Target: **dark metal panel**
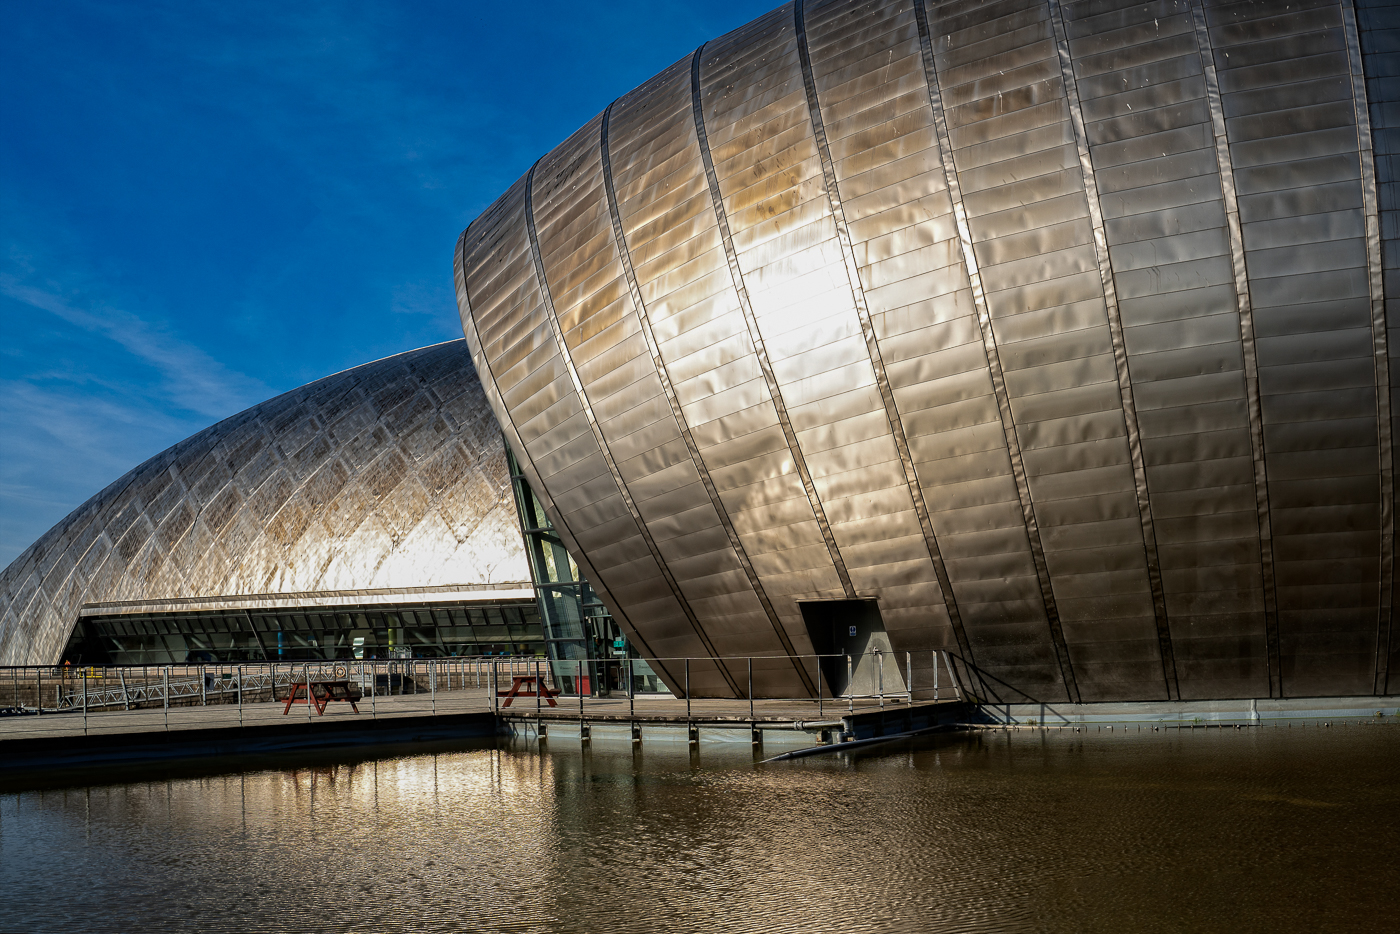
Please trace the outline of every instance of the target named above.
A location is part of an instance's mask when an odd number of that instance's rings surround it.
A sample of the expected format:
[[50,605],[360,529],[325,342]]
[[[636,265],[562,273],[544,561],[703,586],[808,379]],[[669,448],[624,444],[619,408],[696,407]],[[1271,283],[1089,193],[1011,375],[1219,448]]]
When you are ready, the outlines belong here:
[[[1316,271],[1288,275],[1289,247],[1276,252],[1252,242],[1254,223],[1363,209],[1364,194],[1354,171],[1337,172],[1338,159],[1318,158],[1341,153],[1359,161],[1355,111],[1349,92],[1342,101],[1324,75],[1301,81],[1286,70],[1266,67],[1348,48],[1341,6],[1329,2],[1300,13],[1208,4],[1204,12],[1220,78],[1222,113],[1251,113],[1225,121],[1235,172],[1259,194],[1239,195],[1241,232],[1257,331],[1276,335],[1255,341],[1261,379],[1271,366],[1320,364],[1330,371],[1347,359],[1376,371],[1373,326],[1359,348],[1344,329],[1352,315],[1331,313],[1348,295],[1364,301],[1369,262],[1365,255],[1332,239],[1315,241],[1302,265]],[[1335,535],[1302,519],[1328,503],[1341,508],[1351,497],[1352,480],[1322,477],[1305,485],[1271,482],[1269,495],[1278,578],[1279,670],[1292,675],[1281,683],[1284,694],[1342,694],[1374,689],[1374,663],[1364,684],[1320,660],[1332,654],[1330,639],[1338,627],[1375,631],[1381,603],[1379,580],[1384,562],[1378,517],[1370,549],[1347,546],[1343,563],[1353,569],[1344,583],[1325,584],[1319,575],[1337,576],[1310,556],[1339,548]],[[1370,457],[1371,508],[1379,518],[1382,456],[1376,449],[1378,414],[1375,398],[1362,418],[1335,420],[1328,413],[1352,408],[1347,390],[1323,385],[1287,397],[1262,395],[1263,438],[1272,469],[1325,450],[1348,447],[1356,458]],[[1229,73],[1241,68],[1253,69],[1242,81],[1229,81]],[[1281,183],[1304,187],[1268,189]]]
[[1204,7],[1193,3],[1192,13],[1206,81],[1206,90],[1211,116],[1211,132],[1216,152],[1229,239],[1235,296],[1240,324],[1243,371],[1248,408],[1254,480],[1256,519],[1262,577],[1263,616],[1270,696],[1281,696],[1278,647],[1277,589],[1275,583],[1273,542],[1255,335],[1256,324],[1245,262],[1244,244],[1232,161],[1221,93],[1221,78],[1217,70]]
[[1380,536],[1379,603],[1372,693],[1384,693],[1390,658],[1389,644],[1394,608],[1396,529],[1393,454],[1394,432],[1391,392],[1385,290],[1385,275],[1382,251],[1379,196],[1367,84],[1359,29],[1353,0],[1343,0],[1342,13],[1347,43],[1354,114],[1357,126],[1361,180],[1365,217],[1366,247],[1375,379],[1380,487]]
[[[1388,346],[1392,355],[1397,354],[1400,338],[1395,326],[1400,319],[1400,177],[1397,171],[1400,153],[1400,57],[1395,54],[1400,36],[1400,19],[1394,6],[1382,0],[1358,0],[1356,4],[1360,44],[1366,78],[1381,241],[1382,271],[1388,329]],[[1393,690],[1400,667],[1400,640],[1395,639],[1393,618],[1379,634],[1378,656],[1386,661],[1379,692],[1388,693]],[[1395,435],[1400,400],[1396,386],[1391,384],[1391,437]],[[1392,372],[1400,361],[1393,356],[1389,366]]]
[[[1180,469],[1183,454],[1201,476],[1200,458],[1230,453],[1231,446],[1198,443],[1242,425],[1244,386],[1233,365],[1222,376],[1200,365],[1208,358],[1225,363],[1239,354],[1240,333],[1233,295],[1210,296],[1207,290],[1227,287],[1231,277],[1204,83],[1189,9],[1177,6],[1167,27],[1160,13],[1133,7],[1134,29],[1103,34],[1094,28],[1103,17],[1085,18],[1092,4],[1064,4],[1066,34],[1094,37],[1100,55],[1074,61],[1075,88],[1092,96],[1084,111],[1112,118],[1086,127],[1100,194],[1109,215],[1101,242],[1115,244],[1109,251],[1118,309],[1125,326],[1126,368],[1130,368],[1141,435],[1142,476],[1152,483],[1148,506],[1164,517],[1155,534],[1173,541],[1201,539],[1201,519],[1238,506],[1244,490],[1237,486],[1216,491],[1203,486],[1165,493],[1156,489],[1160,470]],[[1195,572],[1196,550],[1173,548],[1160,557],[1162,575],[1178,582],[1174,594],[1164,584],[1157,619],[1168,609],[1173,650],[1178,642],[1189,656],[1196,640],[1210,637],[1194,617],[1213,614],[1212,627],[1249,625],[1244,616],[1220,616],[1219,589]],[[1235,693],[1256,693],[1267,677],[1237,683]],[[1202,696],[1188,675],[1179,682],[1182,697]],[[1262,627],[1258,634],[1258,673],[1264,675]],[[1069,44],[1076,56],[1086,45],[1078,38]],[[1253,601],[1246,601],[1237,611],[1247,613]],[[1241,558],[1258,561],[1246,549]],[[1197,584],[1182,591],[1185,580]]]

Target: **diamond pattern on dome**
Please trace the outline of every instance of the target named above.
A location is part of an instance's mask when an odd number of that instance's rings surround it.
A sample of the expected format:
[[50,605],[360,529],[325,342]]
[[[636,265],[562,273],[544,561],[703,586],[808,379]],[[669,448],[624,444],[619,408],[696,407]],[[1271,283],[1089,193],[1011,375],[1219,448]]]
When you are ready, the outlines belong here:
[[319,380],[224,420],[143,463],[78,508],[0,572],[0,664],[55,663],[84,603],[496,583],[529,579],[500,436],[463,342],[458,340],[387,358]]

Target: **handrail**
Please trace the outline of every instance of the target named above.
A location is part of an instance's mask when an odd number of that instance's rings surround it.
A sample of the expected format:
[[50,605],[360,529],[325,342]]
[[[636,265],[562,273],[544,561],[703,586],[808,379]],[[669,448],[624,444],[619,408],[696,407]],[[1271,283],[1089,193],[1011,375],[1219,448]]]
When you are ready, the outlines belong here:
[[[569,696],[570,714],[576,702],[579,719],[587,719],[590,705],[603,716],[617,716],[614,702],[625,698],[628,717],[636,714],[639,699],[683,701],[686,719],[697,713],[714,717],[717,704],[742,704],[741,718],[756,719],[756,703],[813,703],[819,719],[843,707],[852,714],[858,705],[914,704],[915,696],[938,700],[973,696],[964,690],[952,654],[938,649],[920,657],[931,660],[931,667],[914,668],[914,654],[876,650],[858,655],[830,654],[729,656],[716,657],[557,659],[523,656],[386,659],[327,659],[296,662],[242,662],[109,666],[0,666],[0,740],[34,732],[87,732],[93,721],[103,730],[123,729],[122,711],[159,709],[164,729],[228,723],[270,722],[266,701],[285,701],[287,686],[326,680],[355,682],[371,717],[501,710],[502,696],[534,697],[534,717],[542,716],[541,683],[555,696]],[[779,660],[813,665],[817,696],[778,697],[763,693],[760,663]],[[746,673],[733,696],[694,699],[690,688],[693,668],[726,664]],[[649,663],[669,663],[669,671],[685,674],[671,693]],[[190,712],[188,707],[224,707],[224,711]],[[522,694],[519,679],[531,679],[531,690]],[[35,716],[34,722],[10,720],[13,715]],[[915,685],[916,674],[929,682]],[[691,701],[705,702],[697,712]],[[840,694],[828,689],[841,684]]]

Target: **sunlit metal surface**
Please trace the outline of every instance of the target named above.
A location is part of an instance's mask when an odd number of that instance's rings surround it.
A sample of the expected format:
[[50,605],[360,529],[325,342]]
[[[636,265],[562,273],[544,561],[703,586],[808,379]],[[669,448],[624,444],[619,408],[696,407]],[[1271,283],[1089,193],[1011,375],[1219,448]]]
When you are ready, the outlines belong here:
[[[124,603],[105,611],[184,610],[228,606],[279,606],[290,598],[296,606],[441,598],[462,591],[465,597],[531,595],[503,445],[462,341],[453,341],[356,367],[270,400],[207,429],[141,465],[77,509],[0,573],[0,664],[55,663],[84,605]],[[508,583],[506,589],[470,586]]]
[[[1394,13],[1368,1],[1245,2],[1062,0],[816,2],[789,4],[701,48],[612,105],[533,168],[461,236],[456,259],[459,306],[477,370],[526,475],[599,594],[653,655],[811,653],[801,601],[875,597],[895,651],[953,650],[1004,700],[1112,700],[1385,693],[1389,690],[1395,522],[1386,287],[1395,285]],[[779,657],[754,676],[763,692],[788,695],[812,686]],[[735,673],[716,669],[697,677],[697,693],[732,693]]]

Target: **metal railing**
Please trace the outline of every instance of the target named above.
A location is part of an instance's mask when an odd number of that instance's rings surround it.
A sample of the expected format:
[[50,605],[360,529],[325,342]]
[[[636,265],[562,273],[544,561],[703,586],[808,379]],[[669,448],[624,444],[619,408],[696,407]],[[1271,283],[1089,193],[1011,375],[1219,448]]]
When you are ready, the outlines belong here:
[[[125,666],[24,666],[0,668],[0,741],[28,735],[77,735],[225,727],[286,722],[290,715],[317,723],[350,704],[332,704],[320,713],[305,698],[326,696],[328,682],[340,684],[339,696],[350,696],[362,714],[375,718],[506,711],[542,716],[547,702],[561,714],[621,716],[625,699],[627,717],[646,716],[758,718],[760,704],[771,717],[777,704],[798,705],[824,718],[830,710],[914,702],[916,691],[925,699],[964,698],[951,657],[932,651],[930,668],[915,668],[913,653],[875,652],[860,656],[834,655],[565,660],[536,657],[492,657]],[[817,696],[779,697],[755,685],[755,671],[763,684],[782,666],[784,683],[794,684],[792,665],[802,670]],[[707,686],[701,693],[725,693],[726,697],[693,697],[692,677],[703,673]],[[646,689],[657,683],[655,671],[676,685],[676,693]],[[830,689],[834,680],[847,687],[838,694]],[[926,682],[914,686],[920,670]],[[940,684],[940,669],[949,677]]]

